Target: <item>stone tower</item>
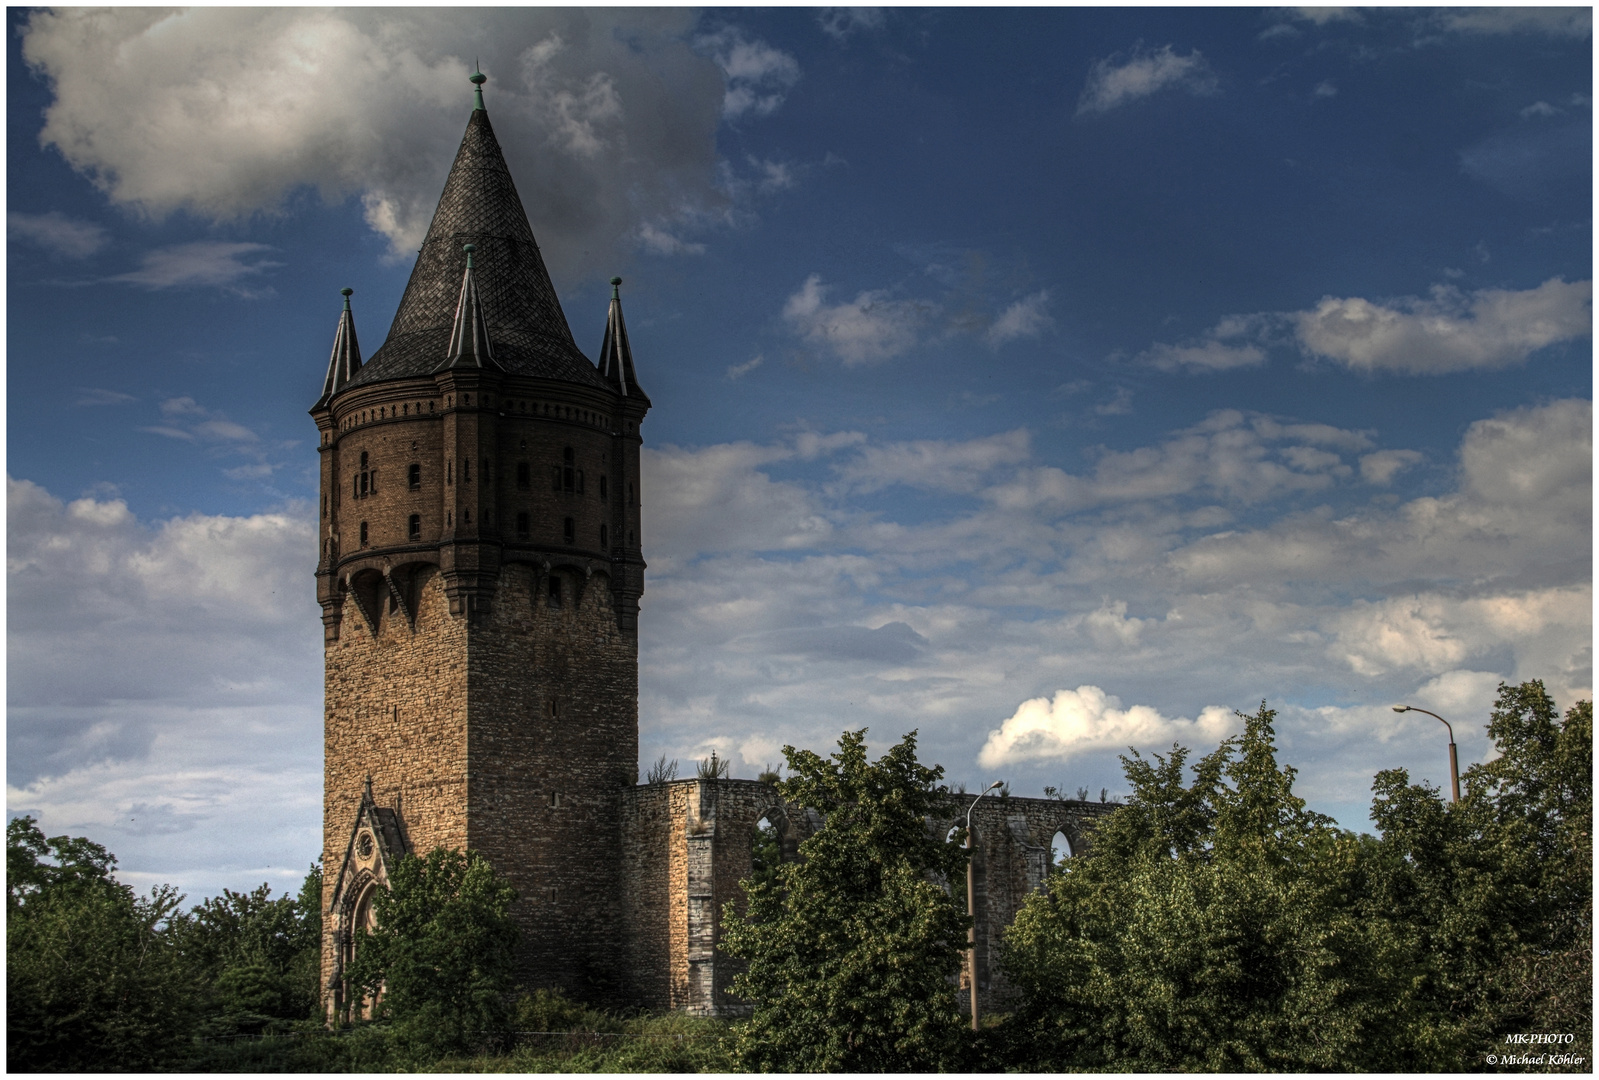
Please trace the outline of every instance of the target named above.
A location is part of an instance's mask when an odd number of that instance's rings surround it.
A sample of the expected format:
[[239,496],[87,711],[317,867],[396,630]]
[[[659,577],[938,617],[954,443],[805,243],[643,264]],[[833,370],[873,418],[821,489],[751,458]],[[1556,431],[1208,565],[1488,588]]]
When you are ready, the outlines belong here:
[[324,979],[330,1017],[356,1010],[342,976],[360,927],[370,921],[370,899],[396,858],[440,846],[477,849],[513,882],[523,940],[520,962],[526,982],[590,999],[613,998],[628,978],[622,940],[623,806],[637,770],[637,619],[644,574],[640,526],[640,425],[651,404],[636,380],[618,292],[613,292],[598,365],[589,361],[574,342],[483,104],[480,73],[471,118],[387,339],[363,364],[347,296],[322,394],[311,412],[320,433],[321,489],[317,590],[325,631]]

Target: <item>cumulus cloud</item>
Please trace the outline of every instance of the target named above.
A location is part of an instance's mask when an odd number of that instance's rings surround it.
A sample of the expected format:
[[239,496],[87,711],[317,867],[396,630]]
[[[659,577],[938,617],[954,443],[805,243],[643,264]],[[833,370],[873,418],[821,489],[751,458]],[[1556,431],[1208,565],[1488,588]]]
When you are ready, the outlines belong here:
[[1397,475],[1423,461],[1423,456],[1418,452],[1410,450],[1384,450],[1362,456],[1359,461],[1360,472],[1363,479],[1370,483],[1381,486],[1389,485]]
[[715,60],[692,47],[693,13],[667,9],[483,9],[468,19],[445,9],[278,9],[200,8],[177,12],[124,8],[107,11],[68,8],[31,13],[23,30],[23,57],[54,89],[41,137],[117,204],[158,219],[180,209],[219,223],[282,210],[290,196],[309,187],[328,199],[360,198],[370,226],[388,238],[396,257],[415,250],[424,234],[470,110],[468,73],[477,58],[490,78],[484,96],[546,259],[558,276],[604,269],[635,246],[642,226],[724,221],[729,198],[717,183],[715,136],[727,95],[744,89],[755,96],[745,113],[758,114],[792,71],[753,44],[727,34]]
[[761,365],[764,360],[763,356],[758,355],[750,360],[741,364],[729,365],[726,371],[726,377],[730,380],[738,380]]
[[1168,88],[1182,89],[1197,96],[1218,93],[1219,84],[1204,57],[1196,49],[1186,56],[1179,56],[1169,44],[1156,51],[1138,45],[1128,54],[1117,54],[1097,61],[1092,65],[1077,107],[1077,116],[1101,114],[1134,100],[1149,96]]
[[751,40],[735,27],[725,27],[714,33],[701,36],[698,40],[700,47],[710,52],[725,74],[727,85],[722,111],[727,119],[736,119],[748,114],[759,116],[771,114],[780,106],[787,92],[800,79],[800,67],[793,57],[757,39]]
[[985,339],[991,347],[997,347],[1006,342],[1025,337],[1037,337],[1055,324],[1048,312],[1049,295],[1047,290],[1040,290],[1009,305],[994,321],[985,333]]
[[1356,370],[1432,374],[1508,366],[1524,362],[1537,349],[1591,334],[1591,281],[1569,283],[1554,277],[1536,288],[1525,290],[1486,289],[1467,294],[1447,286],[1436,287],[1428,299],[1410,298],[1384,304],[1358,298],[1325,298],[1312,310],[1294,315],[1295,333],[1306,351],[1340,362]]
[[8,238],[29,242],[57,259],[81,259],[92,255],[103,248],[108,241],[106,230],[100,225],[67,217],[59,211],[36,214],[11,211],[7,213]]
[[851,302],[831,304],[826,301],[827,288],[818,274],[812,274],[785,303],[782,317],[801,338],[834,354],[848,366],[882,361],[906,353],[916,346],[922,331],[936,312],[934,305],[921,301],[891,298],[886,291],[863,291]]
[[1219,371],[1264,363],[1271,344],[1293,344],[1307,354],[1332,360],[1359,371],[1434,374],[1504,367],[1524,362],[1539,348],[1591,335],[1591,281],[1568,282],[1556,277],[1528,290],[1485,289],[1467,293],[1448,285],[1435,286],[1428,298],[1409,297],[1388,301],[1325,297],[1311,310],[1287,313],[1262,313],[1228,316],[1195,340],[1181,344],[1157,343],[1138,355],[1137,360],[1165,370]]
[[1066,760],[1086,752],[1166,745],[1173,742],[1209,747],[1217,744],[1236,728],[1233,711],[1216,706],[1205,707],[1196,720],[1167,718],[1148,706],[1135,705],[1123,710],[1120,699],[1091,684],[1072,690],[1058,690],[1052,699],[1043,696],[1025,701],[998,728],[990,731],[977,759],[984,769],[1038,760]]

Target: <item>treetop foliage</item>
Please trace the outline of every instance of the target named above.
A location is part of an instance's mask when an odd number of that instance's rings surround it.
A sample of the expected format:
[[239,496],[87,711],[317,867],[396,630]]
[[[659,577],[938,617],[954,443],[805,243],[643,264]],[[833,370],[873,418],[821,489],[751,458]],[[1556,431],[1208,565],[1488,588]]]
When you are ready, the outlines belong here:
[[928,832],[927,818],[944,806],[947,793],[937,785],[943,770],[918,763],[914,731],[876,762],[868,762],[864,730],[845,733],[831,758],[784,746],[789,776],[775,784],[788,805],[819,812],[823,827],[799,845],[800,860],[746,881],[747,912],[730,902],[724,911],[722,949],[749,964],[731,989],[754,1006],[753,1016],[738,1028],[735,1051],[744,1068],[792,1071],[896,1071],[946,1069],[959,1060],[962,1029],[953,994],[968,920],[943,883],[963,876],[966,855],[958,846]]

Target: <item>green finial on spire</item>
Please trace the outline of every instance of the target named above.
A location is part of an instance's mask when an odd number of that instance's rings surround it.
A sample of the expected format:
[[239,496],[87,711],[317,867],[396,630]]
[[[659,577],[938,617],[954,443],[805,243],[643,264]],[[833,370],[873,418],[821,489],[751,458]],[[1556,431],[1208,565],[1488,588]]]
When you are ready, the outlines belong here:
[[473,255],[476,249],[474,244],[469,243],[464,245],[464,250],[467,257],[467,269],[474,269]]
[[349,311],[351,308],[349,297],[353,294],[353,289],[347,287],[340,290],[341,294],[344,298],[344,310]]
[[613,299],[619,300],[619,287],[622,282],[621,277],[613,277],[610,281],[613,287]]
[[481,88],[487,77],[481,73],[480,66],[475,62],[475,72],[468,78],[474,85],[474,111],[486,111]]

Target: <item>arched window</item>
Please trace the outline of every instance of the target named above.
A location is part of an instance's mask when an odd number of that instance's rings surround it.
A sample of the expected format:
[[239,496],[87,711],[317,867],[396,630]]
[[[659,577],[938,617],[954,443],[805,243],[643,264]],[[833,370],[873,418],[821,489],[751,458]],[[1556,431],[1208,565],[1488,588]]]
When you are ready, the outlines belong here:
[[575,519],[571,517],[565,517],[563,524],[563,534],[565,543],[572,544],[575,540]]
[[421,519],[419,514],[411,514],[408,520],[408,535],[410,540],[414,542],[421,540]]
[[608,547],[608,532],[606,524],[601,524],[599,528],[599,540],[601,548],[603,549]]
[[561,579],[557,576],[552,574],[548,580],[548,603],[551,608],[560,608],[562,604],[562,594]]
[[[526,489],[530,487],[530,467],[528,462],[524,461],[519,461],[516,466],[516,484],[518,488]],[[525,449],[525,440],[523,449]]]
[[367,546],[369,537],[368,522],[362,521],[359,526],[359,543],[361,547]]
[[412,490],[420,490],[421,486],[421,476],[419,463],[411,463],[408,468],[408,487]]
[[1069,842],[1063,831],[1057,830],[1054,834],[1051,841],[1050,862],[1050,870],[1065,869],[1067,862],[1071,856],[1071,851]]
[[607,499],[607,477],[602,474],[599,478],[599,498],[603,501]]
[[516,528],[518,536],[525,539],[529,534],[530,530],[530,521],[528,512],[518,512],[516,519]]
[[471,484],[471,462],[470,458],[463,459],[463,483],[467,484]]
[[367,452],[362,452],[360,456],[360,468],[363,470],[367,469],[369,460],[369,456]]

